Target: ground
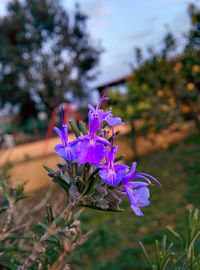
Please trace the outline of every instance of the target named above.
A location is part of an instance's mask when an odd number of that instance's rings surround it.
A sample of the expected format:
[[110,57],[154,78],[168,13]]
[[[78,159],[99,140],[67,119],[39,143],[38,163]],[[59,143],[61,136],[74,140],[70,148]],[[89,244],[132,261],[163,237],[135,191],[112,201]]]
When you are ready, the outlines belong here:
[[138,170],[152,174],[161,182],[162,186],[156,186],[151,189],[151,206],[144,208],[144,217],[136,217],[131,211],[127,201],[124,205],[126,212],[122,213],[105,213],[89,210],[85,210],[82,216],[82,220],[85,228],[89,229],[94,228],[94,234],[91,238],[73,257],[73,261],[77,266],[73,269],[104,270],[117,270],[146,269],[144,257],[138,244],[139,241],[143,241],[152,254],[155,240],[160,238],[162,233],[169,234],[166,228],[167,225],[180,228],[184,227],[184,222],[186,218],[188,208],[195,207],[200,208],[200,199],[199,195],[200,187],[200,139],[199,135],[195,135],[177,144],[172,146],[167,150],[159,150],[144,157],[140,161]]
[[[84,231],[93,229],[93,236],[71,256],[72,269],[83,270],[127,270],[131,269],[142,270],[147,270],[144,257],[137,242],[142,241],[152,254],[154,250],[154,240],[161,237],[161,234],[165,233],[169,234],[166,229],[168,225],[182,229],[186,216],[186,212],[188,208],[195,207],[200,208],[200,199],[199,195],[200,187],[200,136],[197,134],[190,136],[182,141],[172,145],[167,149],[158,149],[141,157],[138,166],[138,171],[149,173],[158,179],[161,183],[161,187],[156,185],[151,188],[151,205],[143,209],[144,217],[136,217],[130,208],[128,201],[125,201],[122,207],[126,210],[121,213],[110,213],[85,209],[81,217]],[[53,192],[51,199],[48,199],[55,210],[60,203],[65,201],[65,195],[60,190],[55,191],[54,184],[50,187],[46,187],[40,192],[31,192],[35,202],[40,202],[49,191]],[[44,214],[45,210],[42,207],[39,215],[38,211],[34,222],[40,221]],[[130,149],[131,140],[125,135],[120,140],[126,143],[128,149]],[[129,152],[126,162],[131,163],[133,158]]]

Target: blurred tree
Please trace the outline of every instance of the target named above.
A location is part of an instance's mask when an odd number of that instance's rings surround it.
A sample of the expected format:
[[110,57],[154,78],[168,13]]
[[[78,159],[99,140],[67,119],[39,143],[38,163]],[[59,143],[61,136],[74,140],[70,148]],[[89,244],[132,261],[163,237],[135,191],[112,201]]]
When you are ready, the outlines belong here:
[[176,122],[180,120],[178,110],[176,106],[173,106],[176,104],[173,91],[172,92],[173,78],[173,72],[172,65],[168,60],[168,55],[171,55],[175,45],[175,40],[171,34],[167,32],[163,42],[163,47],[160,52],[155,52],[151,47],[149,50],[149,56],[145,59],[142,55],[142,51],[137,49],[135,50],[136,58],[136,68],[133,69],[132,75],[128,83],[128,90],[125,95],[123,94],[111,92],[112,98],[112,104],[119,115],[121,111],[121,116],[126,120],[128,120],[131,127],[131,134],[133,150],[137,158],[137,152],[136,141],[137,137],[141,135],[146,137],[153,141],[157,132],[167,128]]
[[180,114],[185,120],[192,120],[195,124],[200,133],[200,9],[197,5],[191,4],[189,7],[189,15],[191,23],[190,29],[186,37],[186,45],[184,50],[178,55],[174,54],[172,58],[168,58],[167,62],[170,67],[171,64],[171,70],[170,79],[168,83],[174,98]]
[[176,59],[173,64],[173,69],[174,73],[173,80],[173,92],[175,100],[179,110],[180,115],[186,120],[192,120],[195,124],[200,133],[200,74],[200,56],[199,51],[193,49],[189,49],[180,57]]
[[140,48],[136,48],[136,64],[133,68],[133,72],[128,84],[128,90],[125,94],[118,92],[110,92],[112,99],[112,104],[115,110],[122,117],[130,122],[132,137],[132,146],[137,156],[136,146],[135,142],[138,135],[142,135],[154,139],[155,133],[163,129],[166,129],[174,124],[189,120],[194,122],[200,133],[200,8],[194,5],[189,5],[189,13],[191,21],[191,29],[186,37],[186,44],[185,49],[178,53],[177,41],[171,32],[166,33],[161,48],[148,48],[148,56],[144,58]]
[[199,51],[200,45],[200,9],[196,1],[195,5],[194,3],[189,5],[189,8],[188,8],[191,25],[190,32],[189,30],[188,37],[188,42],[186,48],[197,48]]
[[185,94],[182,97],[183,102],[183,106],[182,110],[185,111],[186,117],[191,118],[195,123],[200,133],[200,5],[196,2],[200,2],[196,0],[195,4],[190,4],[188,9],[191,25],[190,30],[187,36],[187,41],[185,49],[185,53],[183,54],[182,63],[183,67],[180,76],[185,79],[184,82],[185,91],[181,92]]
[[[0,85],[1,107],[7,102],[14,104],[23,104],[22,109],[24,106],[24,98],[30,95],[29,102],[33,103],[36,99],[42,103],[47,112],[50,112],[54,107],[63,102],[66,93],[69,91],[73,98],[80,100],[86,97],[88,93],[88,81],[94,79],[96,75],[93,70],[99,60],[100,48],[92,44],[86,28],[87,18],[80,10],[79,6],[76,4],[74,13],[69,15],[65,9],[61,5],[59,0],[28,0],[22,1],[16,0],[9,3],[6,14],[0,20],[0,36],[1,40],[0,47]],[[25,117],[29,117],[28,113]]]

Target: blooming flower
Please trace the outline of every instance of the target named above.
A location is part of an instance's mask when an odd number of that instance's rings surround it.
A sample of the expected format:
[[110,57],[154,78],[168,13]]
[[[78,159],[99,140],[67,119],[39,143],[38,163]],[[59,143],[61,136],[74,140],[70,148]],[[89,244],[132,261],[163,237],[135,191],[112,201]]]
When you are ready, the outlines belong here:
[[64,124],[64,112],[62,109],[61,116],[61,129],[54,127],[54,131],[57,133],[60,138],[62,142],[61,144],[57,144],[54,148],[58,156],[68,161],[72,161],[77,159],[76,148],[77,140],[76,140],[72,142],[68,142],[68,129],[67,125]]
[[134,212],[137,216],[143,216],[143,214],[141,210],[140,211],[140,207],[148,206],[150,203],[148,199],[149,199],[150,193],[149,195],[148,183],[137,181],[133,182],[128,182],[127,184],[123,185],[124,191],[126,192],[130,202],[131,207]]
[[97,135],[93,136],[90,134],[88,135],[82,136],[78,138],[79,141],[77,145],[77,154],[78,162],[81,164],[89,163],[92,165],[96,165],[100,163],[103,158],[105,154],[105,145],[109,145],[110,143],[105,139],[98,136]]
[[118,151],[118,147],[116,146],[112,146],[110,150],[106,152],[106,163],[98,166],[100,168],[99,175],[103,181],[110,185],[111,186],[116,186],[123,178],[125,176],[126,170],[128,167],[127,165],[123,164],[114,164],[114,160],[117,152]]
[[88,105],[89,111],[88,115],[89,121],[89,134],[87,135],[82,136],[78,138],[79,142],[77,146],[77,150],[78,162],[82,164],[89,163],[92,165],[96,165],[100,163],[103,158],[104,158],[106,150],[104,146],[107,146],[111,144],[104,138],[97,135],[97,133],[101,127],[103,121],[108,121],[109,126],[114,126],[118,124],[122,124],[122,123],[121,119],[113,116],[110,111],[105,112],[99,108],[101,104],[106,99],[103,95],[95,109],[92,105]]
[[102,122],[105,121],[106,121],[109,126],[113,127],[117,125],[124,124],[119,117],[116,117],[112,115],[111,111],[104,112],[100,107],[102,103],[102,102],[107,100],[107,99],[104,94],[103,96],[100,100],[95,109],[92,105],[88,105],[89,111],[88,117],[89,119],[89,126],[90,130],[92,133],[96,133],[101,126]]
[[[104,183],[101,183],[104,189],[110,191],[103,195],[101,191],[102,197],[94,203],[100,203],[100,208],[106,208],[110,207],[114,209],[118,209],[118,205],[121,197],[127,194],[133,212],[138,216],[144,216],[140,208],[150,205],[149,199],[150,195],[148,188],[152,180],[160,184],[154,177],[146,173],[136,172],[137,163],[135,161],[132,165],[131,168],[124,164],[115,163],[115,158],[118,150],[118,146],[114,146],[114,141],[115,137],[114,126],[124,124],[119,117],[114,117],[110,110],[106,112],[100,108],[102,102],[107,99],[104,95],[100,100],[96,107],[88,105],[89,110],[88,114],[89,126],[89,133],[79,137],[75,140],[71,142],[68,142],[68,128],[64,123],[64,111],[61,112],[61,129],[54,127],[54,129],[60,138],[61,139],[61,143],[55,146],[55,150],[58,155],[69,162],[74,161],[80,164],[88,163],[99,168],[98,174]],[[112,141],[110,142],[107,140],[109,132],[103,127],[105,121],[112,129]],[[120,183],[121,185],[117,188],[107,189],[105,183],[110,186],[115,187]],[[139,178],[146,181],[134,181]],[[119,197],[116,193],[120,192]]]
[[[123,181],[122,187],[127,194],[131,207],[135,214],[139,216],[143,216],[143,214],[141,210],[140,211],[140,207],[148,206],[150,204],[149,200],[148,200],[150,196],[148,186],[150,184],[151,184],[150,178],[151,179],[153,180],[159,184],[159,183],[155,178],[148,174],[144,173],[137,173],[135,172],[137,164],[138,163],[134,162],[130,170],[123,179],[122,181]],[[130,181],[135,179],[137,178],[141,178],[147,181],[147,184],[146,182],[136,181]]]
[[113,116],[111,113],[106,117],[106,119],[105,120],[109,126],[113,127],[119,125],[124,125],[125,123],[121,121],[122,120],[118,117]]

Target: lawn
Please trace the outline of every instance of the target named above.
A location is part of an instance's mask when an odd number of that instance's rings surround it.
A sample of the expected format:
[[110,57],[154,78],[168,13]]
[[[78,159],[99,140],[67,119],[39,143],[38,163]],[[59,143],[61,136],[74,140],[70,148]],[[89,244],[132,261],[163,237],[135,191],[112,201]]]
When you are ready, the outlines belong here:
[[110,270],[147,269],[143,254],[137,242],[142,241],[152,254],[154,250],[153,244],[155,239],[159,239],[163,232],[168,234],[166,227],[169,225],[181,229],[184,225],[188,208],[193,207],[200,208],[200,146],[200,138],[197,134],[193,136],[175,145],[170,146],[168,150],[159,150],[144,157],[139,161],[138,171],[146,172],[153,175],[161,182],[162,186],[156,186],[151,189],[151,207],[143,208],[144,217],[136,217],[131,211],[127,202],[124,203],[125,212],[119,213],[105,213],[101,211],[85,210],[82,215],[83,226],[85,230],[93,228],[93,235],[72,257],[72,261],[74,265],[74,269],[99,270]]

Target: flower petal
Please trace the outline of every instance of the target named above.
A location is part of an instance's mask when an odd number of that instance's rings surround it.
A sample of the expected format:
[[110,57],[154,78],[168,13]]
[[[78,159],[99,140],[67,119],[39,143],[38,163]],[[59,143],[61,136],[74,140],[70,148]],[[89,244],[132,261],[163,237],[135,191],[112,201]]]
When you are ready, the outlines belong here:
[[60,129],[56,127],[53,128],[53,129],[62,140],[62,133]]
[[99,171],[99,175],[103,181],[107,183],[108,185],[112,186],[116,186],[121,180],[118,176],[118,174],[113,170],[109,169],[105,168],[107,169],[103,169]]
[[95,143],[97,142],[85,141],[80,141],[77,145],[77,158],[79,163],[84,164],[88,162],[89,163],[92,165],[96,165],[100,163],[104,156],[104,152],[105,152],[103,144]]
[[56,148],[54,148],[58,156],[59,156],[65,160],[70,161],[74,160],[75,158],[75,157],[74,153],[69,145],[68,146],[64,146],[61,144],[59,144],[54,147]]
[[98,137],[97,135],[96,140],[98,143],[102,143],[106,145],[110,145],[110,142],[104,138],[103,138],[99,136]]
[[129,182],[128,184],[131,188],[136,189],[137,188],[144,187],[148,186],[148,183],[139,181],[132,181],[134,182]]
[[148,200],[150,196],[149,189],[146,187],[140,187],[136,189],[133,189],[133,194],[135,199],[137,203],[137,206],[141,207],[150,205],[150,204],[149,200]]
[[151,184],[151,181],[145,176],[140,173],[135,173],[134,176],[134,178],[139,178],[144,179],[149,183],[147,184]]
[[121,121],[122,120],[118,117],[116,117],[111,114],[106,118],[106,121],[109,126],[113,127],[117,125],[125,125],[125,123]]
[[130,202],[131,207],[135,214],[139,216],[142,216],[143,214],[140,209],[140,207],[148,206],[150,203],[148,199],[149,199],[149,189],[145,186],[138,186],[137,188],[133,189],[130,185],[130,183],[126,184],[123,187],[125,191],[126,192]]
[[137,162],[133,162],[131,168],[124,178],[123,181],[125,183],[134,178],[135,178],[135,171],[137,166]]
[[158,184],[161,185],[159,181],[157,179],[150,175],[145,173],[141,173],[139,174],[147,177],[153,180]]
[[144,216],[144,215],[138,206],[132,205],[131,206],[131,207],[133,211],[135,214],[135,215],[140,216]]

